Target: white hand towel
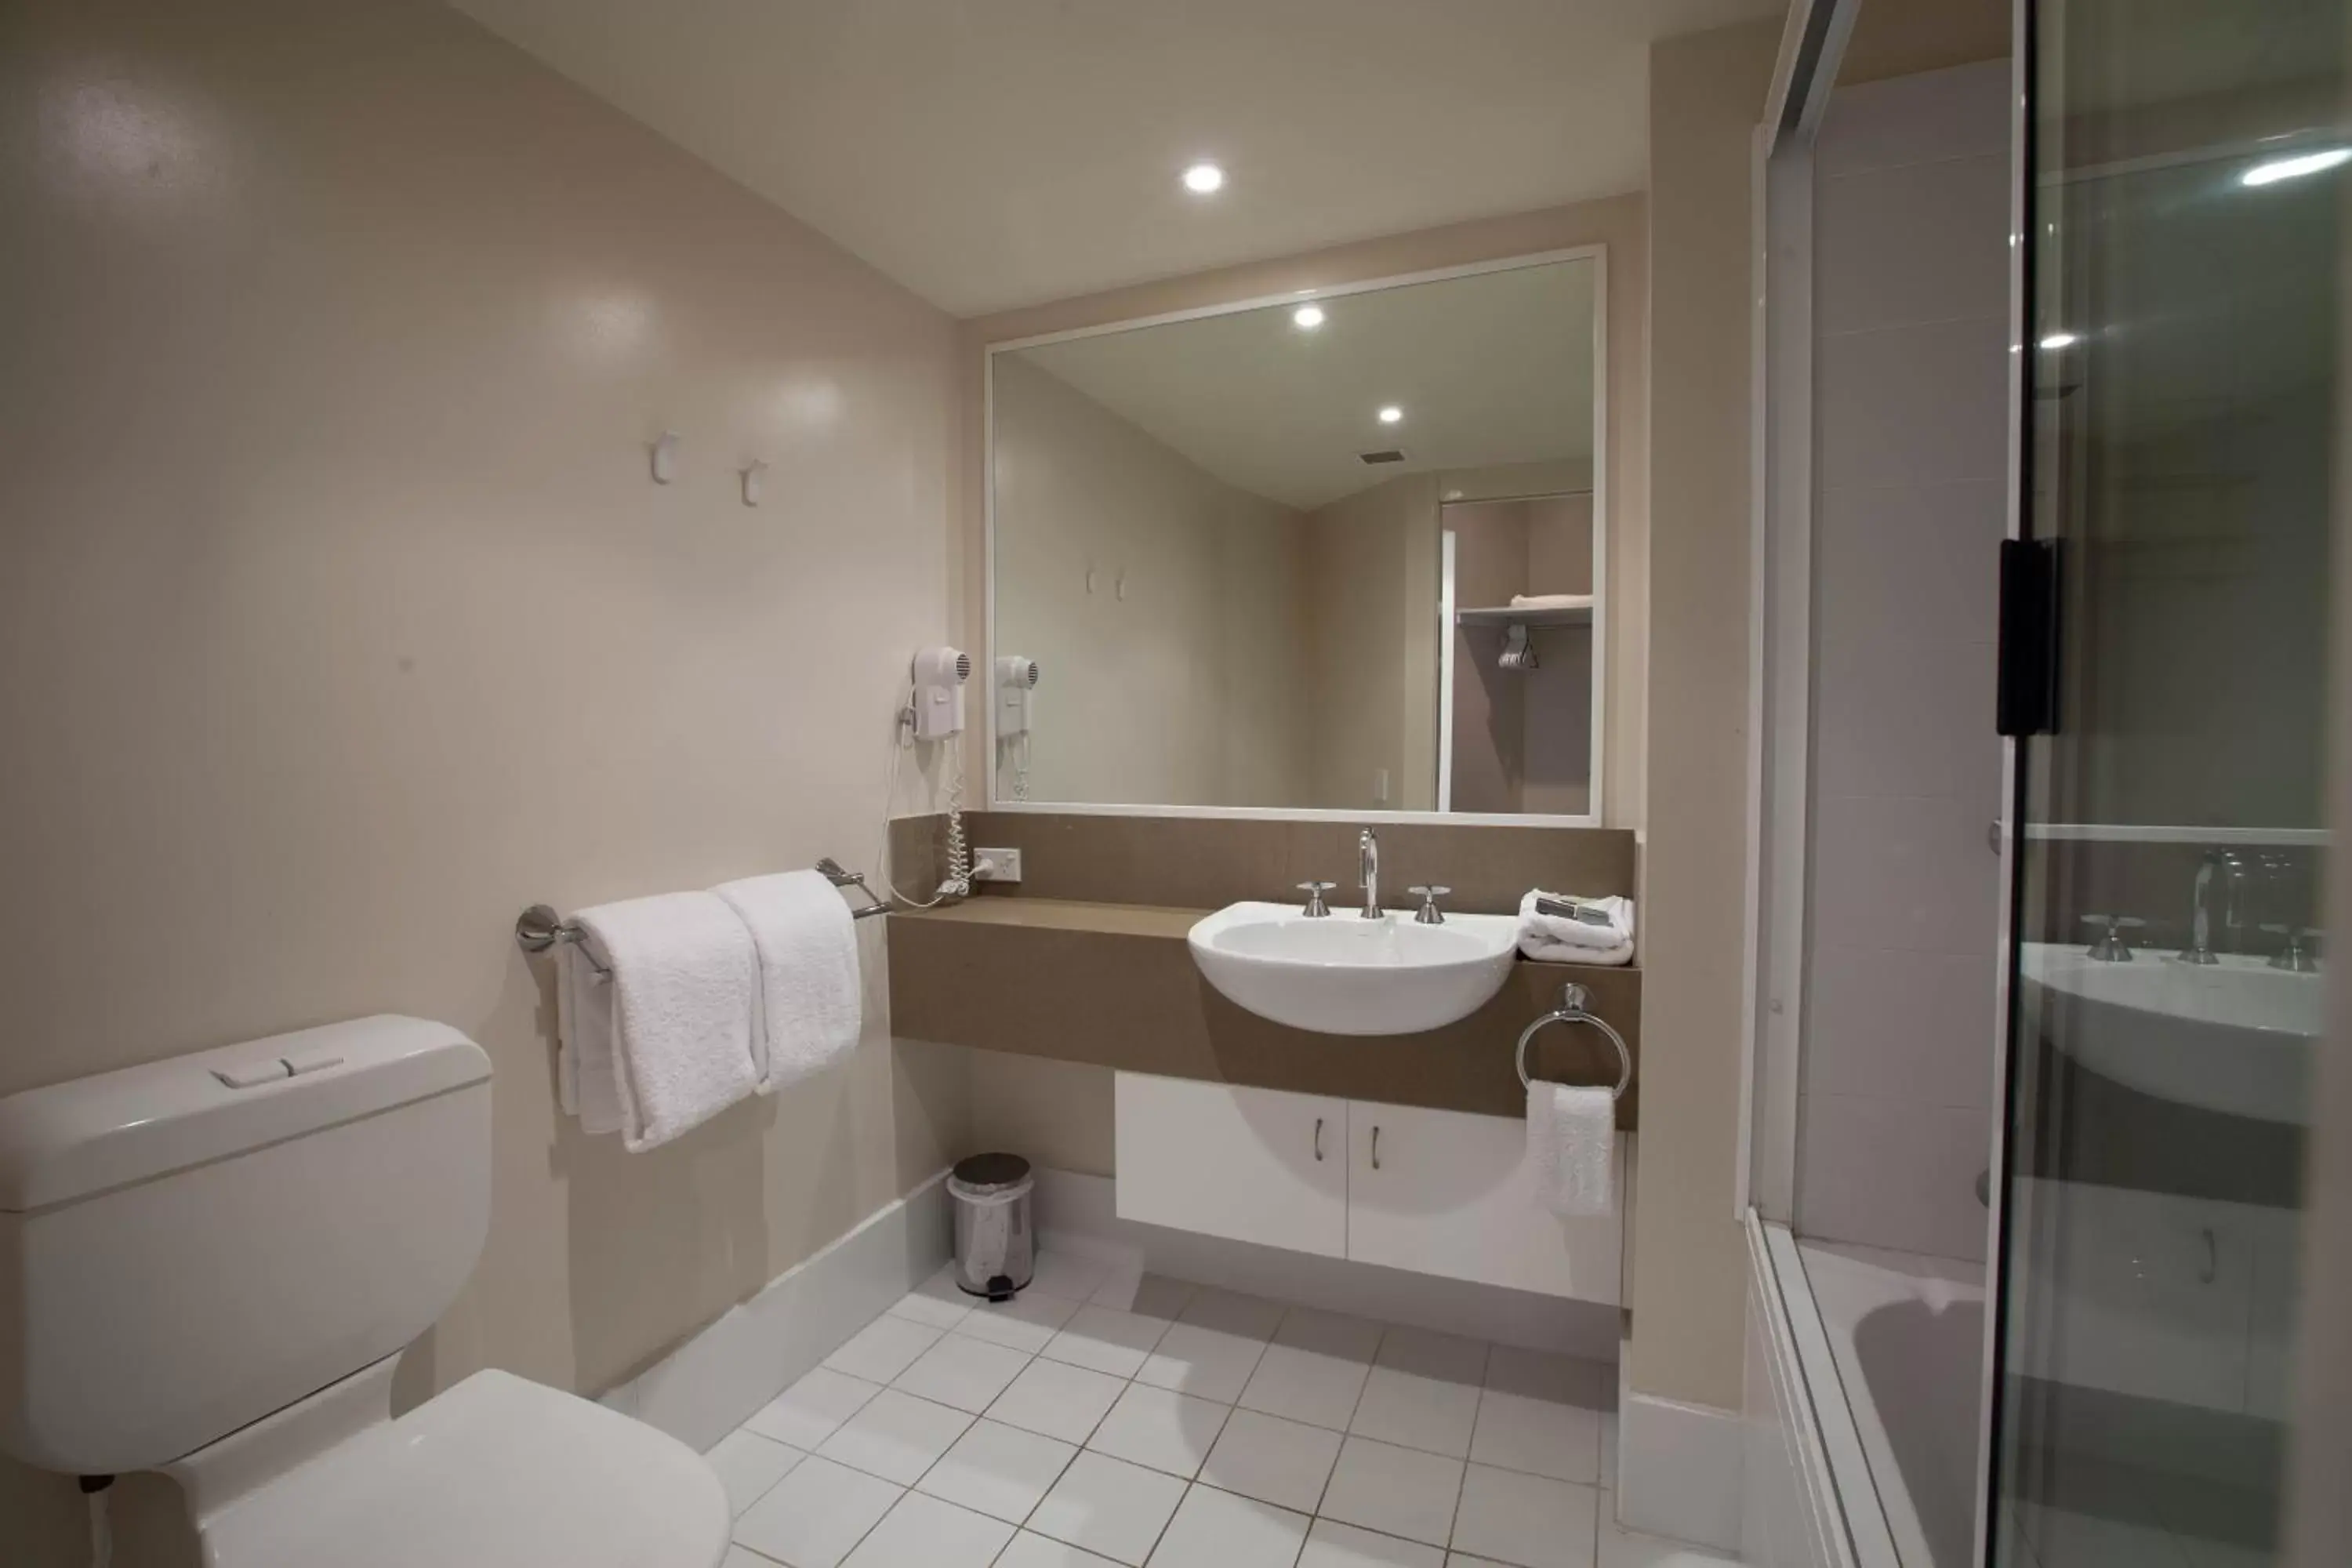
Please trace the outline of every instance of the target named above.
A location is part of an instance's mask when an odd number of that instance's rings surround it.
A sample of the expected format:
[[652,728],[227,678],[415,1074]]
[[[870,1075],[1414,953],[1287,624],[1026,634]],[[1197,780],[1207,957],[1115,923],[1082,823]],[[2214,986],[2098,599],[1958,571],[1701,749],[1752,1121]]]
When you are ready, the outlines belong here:
[[[753,1014],[759,984],[759,962],[751,933],[726,901],[709,892],[691,892],[620,901],[578,911],[575,918],[613,970],[610,1003],[616,1025],[614,1075],[625,1148],[638,1152],[668,1142],[757,1091],[758,1077],[752,1056]],[[585,1101],[590,1087],[584,1061],[580,1094]]]
[[1527,1112],[1527,1154],[1538,1202],[1549,1212],[1566,1217],[1606,1215],[1613,1210],[1613,1150],[1614,1099],[1607,1088],[1572,1087],[1536,1079],[1529,1085]]
[[1591,607],[1594,602],[1594,595],[1571,594],[1547,594],[1543,595],[1513,595],[1510,607],[1523,609],[1580,609]]
[[854,919],[836,888],[818,871],[803,870],[731,881],[713,890],[735,910],[754,939],[761,973],[759,1025],[753,1035],[761,1093],[795,1083],[845,1056],[856,1047],[861,1029],[861,983]]
[[559,1021],[559,1092],[562,1110],[579,1119],[583,1131],[593,1135],[620,1131],[624,1124],[615,1065],[612,984],[599,979],[587,955],[573,942],[556,949],[556,983]]
[[[1520,908],[1518,942],[1521,953],[1533,960],[1608,965],[1629,963],[1633,955],[1634,906],[1632,900],[1622,897],[1586,899],[1534,889],[1525,895]],[[1539,911],[1538,902],[1549,899],[1575,903],[1590,913],[1606,917],[1603,924]]]

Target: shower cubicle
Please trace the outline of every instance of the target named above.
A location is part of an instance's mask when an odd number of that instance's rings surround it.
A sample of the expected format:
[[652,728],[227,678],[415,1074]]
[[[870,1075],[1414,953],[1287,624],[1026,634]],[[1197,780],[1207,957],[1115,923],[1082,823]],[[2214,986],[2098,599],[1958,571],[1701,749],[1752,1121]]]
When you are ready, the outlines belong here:
[[2316,912],[2329,826],[2324,796],[2333,442],[2337,417],[2346,4],[2046,0],[2021,6],[2011,58],[1865,80],[1838,78],[1853,6],[1801,4],[1758,149],[1754,974],[1746,1218],[1751,1248],[1747,1554],[1758,1565],[1853,1563],[1864,1568],[2207,1568],[2276,1563],[2300,1327],[2294,1316],[2312,1072],[2332,951]]

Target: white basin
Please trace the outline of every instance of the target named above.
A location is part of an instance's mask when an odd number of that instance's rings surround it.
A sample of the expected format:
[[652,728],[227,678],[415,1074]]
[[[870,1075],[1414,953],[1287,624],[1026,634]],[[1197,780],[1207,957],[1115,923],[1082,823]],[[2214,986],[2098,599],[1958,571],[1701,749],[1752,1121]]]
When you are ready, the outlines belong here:
[[1292,905],[1244,901],[1229,906],[1199,921],[1187,934],[1191,952],[1202,974],[1220,994],[1252,1013],[1294,1027],[1339,1035],[1398,1035],[1438,1028],[1474,1013],[1499,991],[1516,957],[1517,918],[1504,915],[1448,914],[1442,925],[1417,924],[1410,912],[1391,912],[1373,921],[1345,909],[1311,920]]
[[2216,965],[2189,965],[2169,955],[2143,950],[2127,962],[2092,961],[2083,947],[2027,942],[2021,965],[2028,1026],[2040,1026],[2057,1048],[2102,1076],[2156,1097],[2213,1110],[2276,1122],[2308,1123],[2311,1053],[2321,1026],[2324,976],[2271,969],[2263,958],[2225,954]]

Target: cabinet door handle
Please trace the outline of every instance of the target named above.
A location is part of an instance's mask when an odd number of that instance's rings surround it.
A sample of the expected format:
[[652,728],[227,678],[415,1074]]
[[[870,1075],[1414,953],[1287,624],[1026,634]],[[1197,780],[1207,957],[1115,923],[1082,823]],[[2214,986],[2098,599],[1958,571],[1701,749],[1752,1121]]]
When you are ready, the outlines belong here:
[[1315,1121],[1313,1143],[1314,1157],[1318,1163],[1323,1161],[1325,1157],[1322,1142],[1325,1119],[1318,1116]]
[[1371,1128],[1370,1142],[1370,1167],[1376,1171],[1381,1169],[1379,1148],[1381,1128],[1376,1124]]

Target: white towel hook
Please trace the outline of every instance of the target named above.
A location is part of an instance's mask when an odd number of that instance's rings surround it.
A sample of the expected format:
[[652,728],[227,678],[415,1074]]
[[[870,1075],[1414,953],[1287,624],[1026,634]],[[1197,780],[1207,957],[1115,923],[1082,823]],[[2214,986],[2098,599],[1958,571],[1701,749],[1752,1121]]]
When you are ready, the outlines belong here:
[[746,507],[757,508],[760,504],[762,489],[761,477],[770,466],[765,460],[755,459],[740,471],[742,500]]
[[1524,1029],[1517,1040],[1515,1059],[1517,1074],[1523,1089],[1532,1088],[1525,1059],[1528,1044],[1542,1028],[1554,1023],[1590,1024],[1602,1032],[1614,1044],[1621,1061],[1621,1077],[1612,1091],[1612,1100],[1620,1100],[1633,1080],[1633,1064],[1628,1046],[1618,1031],[1605,1020],[1589,1011],[1590,992],[1582,984],[1570,983],[1563,986],[1560,1008],[1538,1016]]
[[666,485],[671,482],[675,474],[675,459],[679,436],[677,431],[664,431],[651,446],[651,466],[652,477],[656,482]]

